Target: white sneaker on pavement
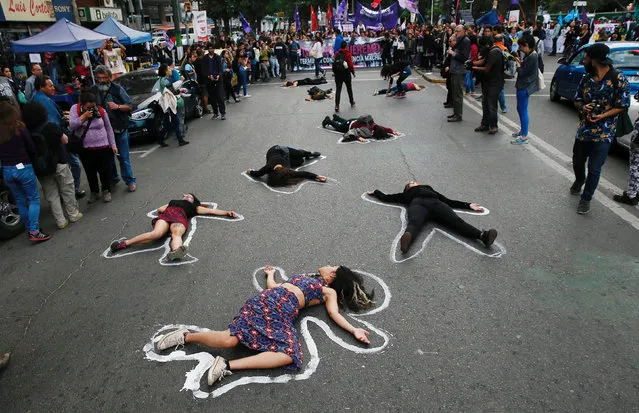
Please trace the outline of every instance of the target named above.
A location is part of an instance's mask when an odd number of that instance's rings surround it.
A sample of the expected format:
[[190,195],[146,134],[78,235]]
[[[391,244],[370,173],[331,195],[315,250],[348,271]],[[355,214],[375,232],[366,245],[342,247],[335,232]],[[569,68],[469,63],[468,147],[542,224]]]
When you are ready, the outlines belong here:
[[176,330],[166,334],[160,335],[154,338],[153,341],[157,350],[161,351],[171,347],[176,347],[180,345],[184,345],[185,341],[185,333],[188,333],[188,329],[184,328],[180,328]]
[[214,360],[213,364],[208,371],[208,385],[211,386],[216,382],[220,380],[226,376],[232,375],[231,371],[227,370],[226,365],[226,359],[218,355]]

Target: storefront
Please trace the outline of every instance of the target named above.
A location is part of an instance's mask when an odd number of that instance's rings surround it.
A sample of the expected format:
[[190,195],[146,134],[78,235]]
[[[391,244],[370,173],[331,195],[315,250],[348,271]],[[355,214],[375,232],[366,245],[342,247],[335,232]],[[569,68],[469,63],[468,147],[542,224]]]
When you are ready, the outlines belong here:
[[123,22],[123,14],[121,9],[108,7],[81,7],[77,9],[80,22],[84,27],[94,28],[110,17],[120,22]]

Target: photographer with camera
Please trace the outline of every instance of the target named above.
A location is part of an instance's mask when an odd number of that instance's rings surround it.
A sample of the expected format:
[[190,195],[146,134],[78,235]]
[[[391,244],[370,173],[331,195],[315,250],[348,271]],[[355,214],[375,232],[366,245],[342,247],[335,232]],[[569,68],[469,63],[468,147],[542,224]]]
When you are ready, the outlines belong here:
[[69,121],[69,128],[75,136],[69,139],[69,150],[78,152],[89,183],[91,193],[88,203],[96,203],[100,198],[100,186],[97,181],[99,175],[102,192],[102,198],[104,202],[111,202],[111,164],[113,156],[118,154],[113,130],[106,111],[101,107],[97,105],[97,97],[88,90],[83,90],[80,95],[80,103],[72,106],[70,110]]
[[[580,120],[573,148],[573,167],[575,175],[575,181],[570,189],[571,195],[579,195],[582,187],[585,184],[577,210],[578,214],[587,214],[590,210],[590,203],[599,181],[601,172],[611,145],[616,135],[619,117],[630,105],[629,83],[623,74],[612,67],[612,60],[607,56],[610,51],[608,46],[602,43],[596,43],[585,49],[583,64],[586,72],[579,85],[574,101],[575,106],[579,112]],[[588,172],[587,177],[585,170],[587,160]]]
[[[102,56],[104,65],[110,70],[114,78],[126,73],[127,71],[124,63],[126,48],[115,38],[108,38],[105,42],[98,50],[98,54]],[[119,47],[114,49],[114,43],[116,43]]]
[[451,84],[452,92],[453,114],[448,117],[448,122],[462,122],[463,106],[464,86],[467,67],[465,62],[469,59],[470,53],[470,40],[466,35],[466,31],[462,25],[455,26],[455,35],[456,43],[448,49],[447,54],[451,56],[450,67]]
[[487,131],[491,136],[498,132],[498,121],[497,106],[500,93],[503,88],[505,83],[503,67],[504,67],[502,50],[497,46],[495,46],[493,38],[486,36],[481,36],[478,41],[479,51],[483,59],[473,62],[472,70],[481,73],[482,97],[482,120],[480,126],[475,128],[475,132],[483,132]]

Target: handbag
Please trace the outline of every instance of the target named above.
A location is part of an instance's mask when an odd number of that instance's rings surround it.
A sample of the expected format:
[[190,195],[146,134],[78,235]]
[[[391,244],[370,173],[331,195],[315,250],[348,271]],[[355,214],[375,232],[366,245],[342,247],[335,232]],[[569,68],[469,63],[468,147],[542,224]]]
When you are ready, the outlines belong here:
[[78,154],[83,148],[83,141],[89,129],[93,119],[92,117],[88,122],[81,136],[77,136],[74,132],[68,139],[67,147],[68,151],[74,154]]
[[634,126],[628,114],[628,109],[624,109],[618,116],[618,121],[617,121],[615,137],[617,138],[625,135],[634,131]]
[[231,79],[231,86],[236,87],[238,83],[238,78],[237,74],[234,73]]
[[538,68],[537,78],[538,76],[538,89],[541,90],[545,89],[546,86],[545,81],[543,75],[543,74]]

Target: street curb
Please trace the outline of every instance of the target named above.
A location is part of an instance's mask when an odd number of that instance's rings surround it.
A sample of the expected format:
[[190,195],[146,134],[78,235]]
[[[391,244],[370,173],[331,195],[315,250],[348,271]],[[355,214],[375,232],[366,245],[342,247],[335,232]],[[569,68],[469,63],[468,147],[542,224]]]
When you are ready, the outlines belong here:
[[432,72],[422,72],[421,70],[415,69],[415,73],[416,72],[426,80],[431,83],[440,84],[445,84],[446,80],[439,75],[438,73]]

